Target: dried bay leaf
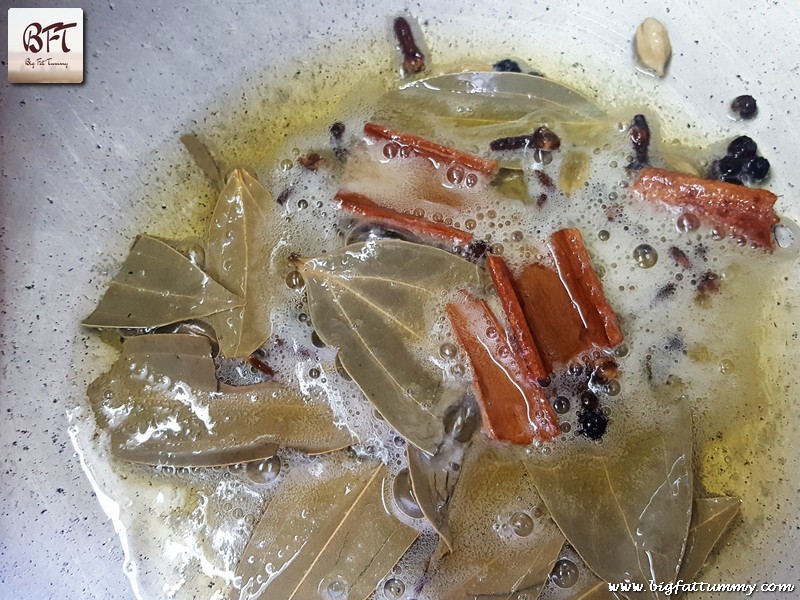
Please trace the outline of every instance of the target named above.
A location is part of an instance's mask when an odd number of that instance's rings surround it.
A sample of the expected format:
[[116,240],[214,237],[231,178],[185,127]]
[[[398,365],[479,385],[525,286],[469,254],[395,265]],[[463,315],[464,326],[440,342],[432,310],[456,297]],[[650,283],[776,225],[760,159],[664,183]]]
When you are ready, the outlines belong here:
[[437,453],[431,456],[412,445],[407,446],[407,457],[408,469],[414,496],[423,515],[435,529],[450,550],[454,549],[448,522],[448,512],[449,504],[459,478],[463,458],[478,424],[477,406],[472,398],[451,410],[445,417],[445,427],[447,434]]
[[223,180],[218,163],[213,157],[207,147],[193,134],[185,134],[180,137],[181,142],[192,157],[197,165],[208,178],[217,191],[221,190],[223,186]]
[[[692,518],[685,553],[677,579],[686,582],[696,581],[696,578],[709,554],[740,510],[741,500],[737,498],[722,497],[712,498],[694,499]],[[578,565],[580,576],[578,583],[572,590],[574,595],[570,597],[575,600],[614,600],[618,597],[608,590],[608,583],[594,575],[578,556],[569,557]],[[647,593],[627,593],[628,598],[646,597]],[[546,600],[552,596],[544,592],[541,599]],[[553,597],[558,597],[558,593],[554,590]]]
[[[578,438],[561,445],[553,444],[551,455],[532,455],[525,464],[552,516],[570,543],[594,572],[605,581],[631,581],[647,585],[649,581],[670,582],[676,580],[686,544],[692,507],[691,444],[691,425],[689,411],[685,401],[660,398],[658,402],[647,404],[647,419],[636,419],[622,403],[615,403],[615,427],[608,430],[601,446]],[[657,593],[647,595],[657,599]]]
[[328,452],[348,446],[352,440],[348,431],[336,426],[333,414],[327,405],[312,401],[273,382],[246,387],[218,386],[208,338],[181,334],[154,334],[129,338],[123,345],[122,354],[109,371],[91,384],[87,392],[99,426],[109,431],[113,454],[122,460],[150,464],[168,464],[178,466],[214,466],[262,459],[274,455],[277,446],[287,446],[312,454]]
[[446,545],[441,541],[434,555],[431,578],[424,589],[428,597],[446,599],[485,598],[513,598],[515,593],[524,590],[534,599],[546,581],[564,543],[564,537],[547,513],[519,454],[506,446],[492,443],[479,436],[473,442],[465,457],[461,475],[449,507],[449,524],[452,535],[453,550],[449,553]]
[[708,556],[741,508],[741,500],[737,498],[725,497],[714,498],[696,499],[695,502],[685,555],[679,574],[679,579],[692,582],[701,570]]
[[427,453],[434,454],[443,438],[442,414],[460,390],[444,385],[443,374],[418,356],[437,352],[429,346],[429,334],[433,317],[444,304],[447,293],[457,289],[479,285],[481,280],[480,270],[472,263],[439,249],[397,240],[379,240],[347,246],[335,253],[318,258],[298,261],[306,286],[310,314],[317,334],[327,346],[338,348],[340,361],[345,370],[387,421],[410,442]]
[[102,328],[152,328],[192,319],[206,317],[212,314],[244,306],[244,299],[232,293],[207,275],[190,260],[163,242],[147,235],[142,235],[137,238],[128,256],[95,310],[83,323],[87,326]]
[[208,272],[224,286],[246,299],[245,305],[214,316],[212,320],[223,353],[229,358],[247,357],[267,340],[271,331],[269,302],[281,283],[281,275],[274,257],[285,247],[279,228],[273,226],[279,218],[280,208],[271,195],[257,180],[241,169],[236,169],[232,173],[217,202],[209,229],[206,247],[206,265]]
[[315,477],[311,484],[301,476],[285,480],[281,491],[268,505],[242,555],[236,575],[241,583],[240,599],[277,598],[284,600],[302,600],[319,597],[345,597],[351,600],[362,600],[372,594],[378,582],[387,574],[420,533],[399,521],[385,511],[383,493],[387,472],[383,465],[363,464],[345,465],[337,469],[328,462],[314,466]]

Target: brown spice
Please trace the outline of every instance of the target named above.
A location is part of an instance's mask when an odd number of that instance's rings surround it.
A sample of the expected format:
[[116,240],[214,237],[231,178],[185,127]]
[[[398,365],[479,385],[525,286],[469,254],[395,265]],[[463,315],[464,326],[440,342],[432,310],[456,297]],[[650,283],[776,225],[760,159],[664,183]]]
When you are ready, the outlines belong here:
[[430,243],[441,244],[449,249],[466,247],[475,238],[472,234],[442,223],[437,223],[415,215],[400,212],[380,206],[367,197],[356,193],[340,191],[335,198],[339,203],[339,207],[342,211],[388,229],[411,233],[419,239]]
[[403,71],[406,76],[420,73],[426,69],[425,57],[419,48],[414,38],[411,26],[406,18],[401,16],[394,19],[393,29],[401,52],[403,57]]
[[686,174],[645,167],[640,172],[632,187],[633,191],[644,201],[693,212],[717,227],[727,229],[731,235],[744,238],[754,246],[771,250],[775,248],[771,229],[779,220],[773,209],[777,196],[765,189],[755,188],[701,178]]
[[468,357],[473,371],[473,384],[481,413],[484,431],[492,439],[506,441],[516,444],[527,445],[538,439],[546,441],[560,434],[555,414],[543,391],[536,382],[522,358],[510,348],[501,324],[484,300],[479,300],[463,291],[457,300],[447,305],[446,309],[455,335]]

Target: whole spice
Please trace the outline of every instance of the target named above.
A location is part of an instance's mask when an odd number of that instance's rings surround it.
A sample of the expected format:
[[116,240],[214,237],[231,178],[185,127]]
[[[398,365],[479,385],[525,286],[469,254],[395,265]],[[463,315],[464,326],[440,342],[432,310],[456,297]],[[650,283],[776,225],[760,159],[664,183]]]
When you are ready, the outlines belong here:
[[393,27],[394,31],[403,60],[402,66],[404,75],[407,76],[417,74],[425,70],[425,56],[420,50],[414,38],[410,23],[405,17],[400,16],[395,19]]
[[397,131],[375,123],[366,123],[364,127],[365,137],[372,140],[383,140],[398,145],[400,150],[407,148],[410,153],[428,158],[448,165],[452,164],[488,175],[492,175],[499,169],[496,161],[482,158],[456,149],[438,144],[417,136]]
[[490,142],[490,150],[497,151],[517,150],[531,148],[545,151],[559,150],[561,141],[557,134],[545,126],[541,126],[535,130],[532,134],[500,138]]
[[526,445],[537,439],[547,441],[560,433],[556,416],[547,398],[523,359],[510,347],[501,323],[491,310],[486,302],[462,291],[458,299],[447,305],[446,309],[455,335],[468,357],[473,370],[473,384],[482,416],[483,426],[488,438]]
[[415,237],[427,243],[440,244],[451,250],[455,247],[464,248],[473,240],[473,234],[458,229],[441,223],[437,223],[411,214],[401,213],[391,209],[383,207],[375,203],[367,197],[360,194],[340,191],[335,198],[341,210],[355,217],[363,219],[371,223],[391,230],[410,233]]
[[754,97],[750,95],[740,95],[733,100],[730,107],[732,112],[741,119],[750,119],[756,116],[758,110],[757,103]]
[[644,115],[639,114],[634,116],[630,130],[629,136],[635,156],[635,160],[628,167],[637,169],[648,164],[649,160],[648,154],[650,139],[651,138],[649,126]]
[[726,228],[732,235],[743,237],[757,247],[773,250],[772,228],[779,220],[773,209],[777,196],[767,190],[747,187],[664,170],[646,167],[642,169],[632,188],[644,201],[662,204],[673,208],[689,210],[716,226]]
[[636,31],[634,43],[637,60],[645,70],[659,77],[663,77],[668,63],[671,57],[671,45],[667,29],[661,22],[653,18],[647,18],[640,25]]

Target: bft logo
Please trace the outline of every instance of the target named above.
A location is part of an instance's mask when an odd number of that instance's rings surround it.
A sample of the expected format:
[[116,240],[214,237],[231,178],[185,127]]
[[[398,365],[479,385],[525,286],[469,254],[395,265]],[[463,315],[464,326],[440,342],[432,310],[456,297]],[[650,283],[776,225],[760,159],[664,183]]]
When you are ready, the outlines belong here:
[[83,10],[76,8],[13,8],[8,10],[8,38],[9,42],[8,77],[11,83],[79,83],[83,81]]
[[[52,41],[61,40],[61,48],[63,53],[67,53],[71,51],[67,44],[67,37],[66,33],[68,29],[77,27],[77,23],[70,23],[66,24],[62,22],[54,23],[44,27],[39,22],[35,22],[28,25],[23,33],[23,46],[26,51],[34,53],[40,52],[46,43],[46,52],[50,53],[50,44]],[[42,38],[42,34],[46,34],[43,42]]]

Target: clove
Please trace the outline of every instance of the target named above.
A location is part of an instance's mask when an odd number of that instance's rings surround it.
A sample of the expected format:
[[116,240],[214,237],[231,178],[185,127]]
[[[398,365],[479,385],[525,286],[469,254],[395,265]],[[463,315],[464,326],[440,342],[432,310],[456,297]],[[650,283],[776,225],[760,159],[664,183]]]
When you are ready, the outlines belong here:
[[393,26],[394,32],[398,45],[403,57],[402,67],[404,76],[408,76],[420,73],[425,70],[426,65],[425,60],[425,56],[419,48],[414,38],[410,24],[406,18],[401,16],[395,18]]
[[628,167],[630,169],[639,169],[649,164],[648,150],[651,136],[649,126],[644,115],[639,114],[634,116],[630,130],[629,136],[632,146],[635,158]]

